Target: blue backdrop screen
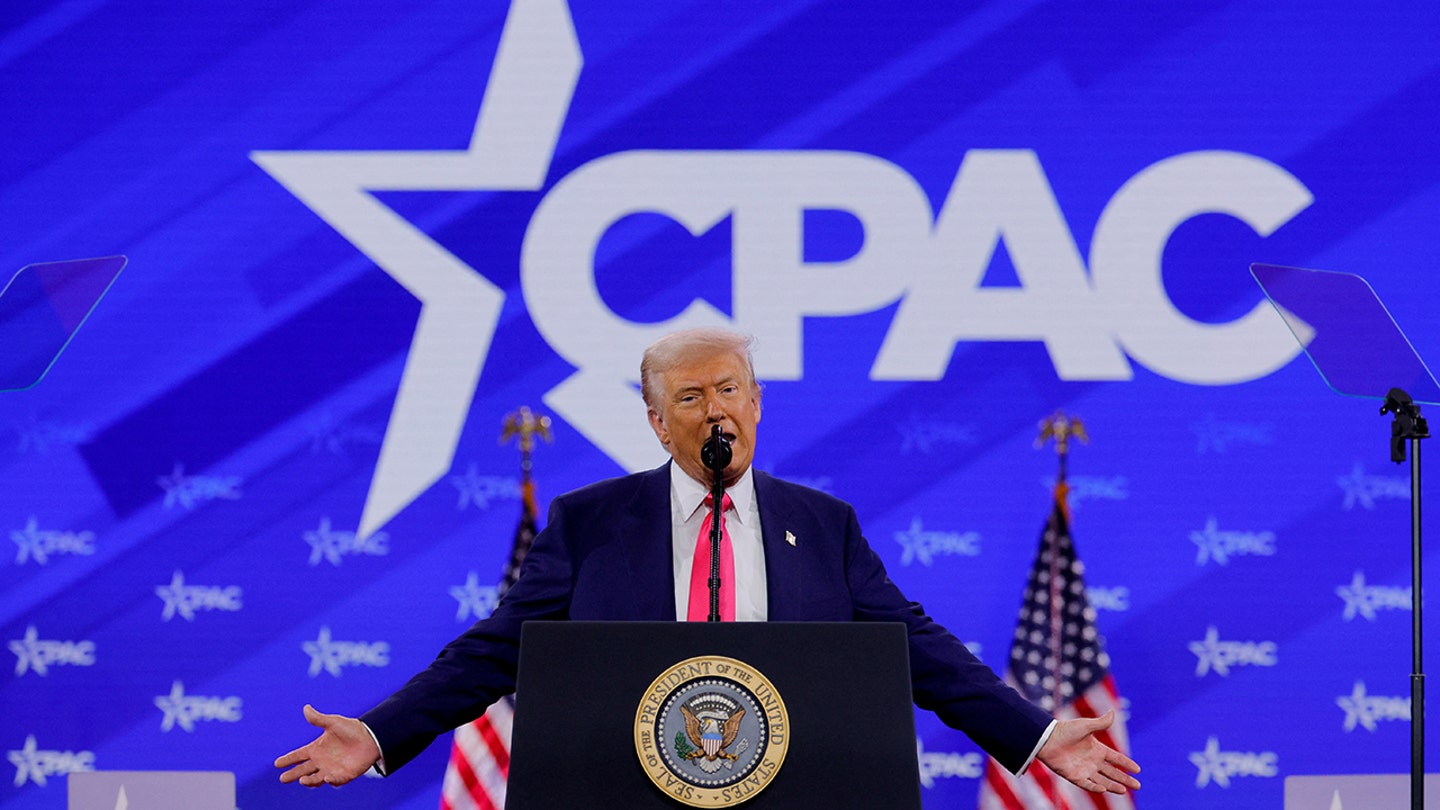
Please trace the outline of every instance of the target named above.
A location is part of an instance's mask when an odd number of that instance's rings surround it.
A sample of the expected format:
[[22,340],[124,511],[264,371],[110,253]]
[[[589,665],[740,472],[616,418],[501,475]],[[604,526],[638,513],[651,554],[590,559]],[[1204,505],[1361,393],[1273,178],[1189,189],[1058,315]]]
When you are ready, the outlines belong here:
[[[0,397],[0,627],[15,665],[0,681],[0,745],[13,772],[0,789],[4,808],[62,807],[65,774],[76,769],[219,769],[237,773],[241,807],[435,807],[447,739],[393,777],[315,792],[278,784],[271,760],[310,737],[300,706],[356,715],[387,695],[489,606],[520,515],[517,452],[496,442],[502,417],[524,403],[554,417],[556,436],[534,458],[542,504],[558,492],[663,461],[635,387],[640,348],[675,327],[725,323],[755,335],[764,402],[757,466],[849,499],[896,582],[997,669],[1003,669],[1056,469],[1053,453],[1034,450],[1038,421],[1059,409],[1081,416],[1091,438],[1070,460],[1074,533],[1145,783],[1140,806],[1277,808],[1289,774],[1406,772],[1409,740],[1410,584],[1408,476],[1388,461],[1389,429],[1375,402],[1332,395],[1246,271],[1253,261],[1364,273],[1423,355],[1440,353],[1434,261],[1440,206],[1440,5],[1323,2],[1107,4],[1065,2],[611,1],[124,3],[10,2],[0,26],[0,266],[124,253],[130,264],[40,385]],[[968,739],[921,712],[916,725],[926,807],[973,808],[984,760]]]

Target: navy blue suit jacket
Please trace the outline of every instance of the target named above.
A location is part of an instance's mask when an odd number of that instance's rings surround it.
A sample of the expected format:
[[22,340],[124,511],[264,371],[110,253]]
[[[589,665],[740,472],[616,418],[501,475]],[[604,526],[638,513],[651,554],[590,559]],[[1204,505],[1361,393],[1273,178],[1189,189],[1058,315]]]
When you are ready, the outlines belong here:
[[[669,464],[653,470],[597,483],[553,499],[547,524],[524,561],[520,578],[493,612],[444,648],[434,662],[383,703],[360,717],[378,737],[389,772],[409,761],[440,734],[478,717],[490,703],[514,691],[521,623],[531,620],[624,620],[675,621]],[[1013,772],[1023,765],[1051,718],[997,678],[952,635],[901,594],[862,535],[853,508],[842,500],[755,470],[754,479],[764,547],[770,621],[897,621],[907,624],[914,702],[963,732]],[[793,547],[785,540],[787,532],[797,538]]]

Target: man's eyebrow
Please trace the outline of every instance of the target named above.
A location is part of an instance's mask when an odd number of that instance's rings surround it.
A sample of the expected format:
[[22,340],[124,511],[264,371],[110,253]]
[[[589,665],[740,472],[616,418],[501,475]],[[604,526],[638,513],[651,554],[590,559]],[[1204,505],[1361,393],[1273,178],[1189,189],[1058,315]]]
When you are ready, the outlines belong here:
[[687,380],[680,383],[673,389],[673,395],[677,396],[702,390],[710,385],[719,388],[731,385],[739,385],[742,379],[736,375],[727,375],[715,380],[711,383],[705,383]]

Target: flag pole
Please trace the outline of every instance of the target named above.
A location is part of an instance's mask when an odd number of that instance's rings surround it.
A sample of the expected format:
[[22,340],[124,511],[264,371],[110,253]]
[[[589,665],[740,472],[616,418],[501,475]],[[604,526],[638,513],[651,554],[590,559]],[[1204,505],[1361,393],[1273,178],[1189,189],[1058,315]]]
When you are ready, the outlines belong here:
[[[549,443],[553,442],[550,416],[536,414],[527,406],[521,406],[505,417],[499,439],[501,445],[515,439],[521,456],[521,466],[522,534],[528,522],[532,537],[537,513],[534,483],[532,479],[532,454],[538,437]],[[529,548],[529,542],[516,542],[502,579],[502,591],[507,590],[518,579],[520,566]]]
[[[1089,440],[1083,423],[1078,417],[1058,411],[1041,421],[1036,447],[1040,448],[1053,439],[1057,456],[1058,469],[1054,493],[1054,509],[1058,510],[1068,525],[1069,520],[1067,475],[1070,440],[1074,439],[1087,444]],[[1050,595],[1049,601],[1050,615],[1048,639],[1052,660],[1058,668],[1062,659],[1062,645],[1064,622],[1062,607],[1064,596],[1061,592],[1059,533],[1047,533],[1047,550],[1050,563],[1049,579]],[[1052,706],[1062,706],[1061,679],[1058,670],[1051,673],[1054,686],[1052,690]]]
[[1073,438],[1088,445],[1089,439],[1084,425],[1078,416],[1068,415],[1060,410],[1040,421],[1040,434],[1035,443],[1037,449],[1042,447],[1053,438],[1058,459],[1058,469],[1057,484],[1062,485],[1066,483],[1068,469],[1069,442]]
[[[1110,662],[1085,588],[1084,571],[1070,535],[1066,496],[1069,452],[1073,441],[1089,443],[1084,426],[1078,418],[1058,412],[1040,423],[1036,449],[1054,440],[1060,465],[1052,500],[1026,583],[1004,680],[1028,700],[1058,719],[1097,717],[1116,712],[1109,728],[1095,734],[1100,742],[1128,755],[1129,747],[1120,695],[1109,670]],[[1037,762],[1020,775],[1011,773],[992,756],[988,761],[977,807],[981,810],[1029,810],[1059,807],[1135,810],[1134,798],[1129,794],[1092,794],[1061,778]]]
[[503,444],[518,438],[518,445],[521,455],[521,478],[522,488],[529,486],[531,481],[532,455],[537,435],[548,443],[553,442],[553,436],[550,429],[551,421],[550,417],[533,413],[528,406],[522,406],[505,417],[499,441]]
[[[460,810],[465,807],[492,810],[505,807],[513,713],[513,703],[508,695],[488,707],[480,717],[455,729],[450,758],[442,781],[439,810]],[[521,566],[537,532],[534,486],[531,476],[532,454],[538,436],[551,443],[550,417],[537,415],[523,406],[503,418],[500,444],[517,439],[521,457],[521,514],[510,556],[502,574],[497,592],[497,602],[518,579]]]

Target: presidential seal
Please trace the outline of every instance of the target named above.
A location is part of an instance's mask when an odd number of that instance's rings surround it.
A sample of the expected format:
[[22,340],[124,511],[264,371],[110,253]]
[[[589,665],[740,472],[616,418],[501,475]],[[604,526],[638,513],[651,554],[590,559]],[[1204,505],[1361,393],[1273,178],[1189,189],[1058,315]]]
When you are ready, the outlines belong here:
[[764,675],[744,662],[722,656],[702,656],[678,662],[656,678],[641,698],[635,721],[635,748],[643,768],[656,787],[688,806],[706,808],[734,806],[751,798],[769,785],[783,763],[789,739],[788,715],[778,692]]

